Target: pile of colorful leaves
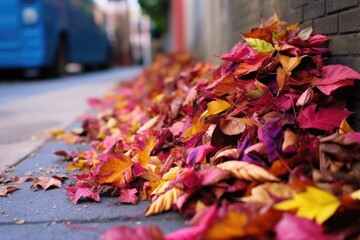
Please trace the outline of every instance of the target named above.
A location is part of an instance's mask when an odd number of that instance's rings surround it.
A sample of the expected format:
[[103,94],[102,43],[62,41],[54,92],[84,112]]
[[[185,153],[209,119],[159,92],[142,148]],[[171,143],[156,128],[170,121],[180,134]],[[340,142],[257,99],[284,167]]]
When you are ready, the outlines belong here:
[[118,202],[135,204],[140,200],[152,200],[145,214],[150,215],[172,210],[192,218],[189,227],[164,236],[160,229],[154,226],[131,229],[127,227],[115,227],[104,234],[103,239],[131,236],[140,239],[309,239],[342,239],[359,236],[360,229],[360,133],[355,133],[345,119],[352,113],[346,109],[345,96],[360,74],[346,66],[338,65],[324,65],[323,58],[328,51],[325,46],[329,38],[323,35],[313,34],[311,29],[300,30],[297,24],[287,26],[275,16],[242,36],[244,40],[235,45],[231,51],[221,56],[224,62],[220,67],[194,61],[189,54],[176,54],[157,57],[154,63],[135,79],[121,84],[104,98],[90,100],[91,105],[101,110],[96,116],[88,116],[84,119],[82,129],[75,135],[64,135],[72,141],[91,140],[92,150],[78,154],[58,153],[72,160],[68,170],[82,169],[83,173],[70,176],[76,182],[67,188],[67,194],[75,204],[83,197],[99,202],[101,194],[108,193],[119,196]]

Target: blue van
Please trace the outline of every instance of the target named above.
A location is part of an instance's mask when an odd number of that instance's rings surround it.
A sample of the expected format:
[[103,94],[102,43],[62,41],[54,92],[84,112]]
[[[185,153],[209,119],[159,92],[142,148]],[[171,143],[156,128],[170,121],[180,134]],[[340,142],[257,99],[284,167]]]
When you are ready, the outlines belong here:
[[65,64],[69,62],[79,63],[85,65],[104,64],[108,63],[110,52],[110,46],[105,29],[105,22],[104,15],[93,0],[0,0],[0,71],[3,69],[21,69],[38,68],[44,70],[48,75],[57,76],[62,76],[65,72]]

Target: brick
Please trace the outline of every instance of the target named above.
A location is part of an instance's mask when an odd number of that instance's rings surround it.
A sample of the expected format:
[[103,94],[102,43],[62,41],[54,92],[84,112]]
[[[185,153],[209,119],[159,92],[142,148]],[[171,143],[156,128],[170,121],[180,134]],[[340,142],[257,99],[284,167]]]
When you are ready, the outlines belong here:
[[334,15],[332,15],[317,19],[313,21],[313,26],[314,32],[318,33],[327,34],[334,34],[338,32],[338,15],[336,14]]
[[[336,63],[338,64],[342,64],[350,67],[360,72],[360,56],[356,55],[352,55],[348,56],[338,57],[336,59]],[[360,95],[358,93],[356,97],[360,99]]]
[[325,0],[312,0],[314,1],[310,1],[309,4],[304,7],[304,13],[303,11],[304,19],[305,20],[307,20],[317,18],[322,16],[325,15]]
[[358,44],[360,41],[360,34],[346,34],[348,35],[344,35],[336,36],[332,37],[329,44],[330,50],[333,55],[349,55],[360,54],[360,44]]
[[339,15],[339,31],[340,33],[355,32],[357,31],[358,33],[360,30],[360,7],[358,7],[358,8],[342,12]]
[[355,6],[358,2],[358,0],[327,0],[326,3],[326,11],[329,13],[335,12],[340,10]]
[[300,28],[303,29],[307,28],[308,27],[312,27],[312,21],[310,20],[308,21],[303,22],[300,24]]
[[308,0],[291,0],[291,3],[290,4],[291,8],[297,8],[305,5],[310,1]]

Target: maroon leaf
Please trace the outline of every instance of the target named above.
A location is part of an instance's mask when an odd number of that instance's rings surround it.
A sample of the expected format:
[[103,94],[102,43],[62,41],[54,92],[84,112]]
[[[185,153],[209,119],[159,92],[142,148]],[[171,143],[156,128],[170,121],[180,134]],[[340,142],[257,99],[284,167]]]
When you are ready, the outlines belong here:
[[319,107],[315,104],[311,104],[304,108],[299,114],[298,119],[300,128],[306,129],[311,128],[320,129],[325,131],[331,133],[334,129],[339,127],[343,119],[349,116],[351,112],[339,106],[325,107]]

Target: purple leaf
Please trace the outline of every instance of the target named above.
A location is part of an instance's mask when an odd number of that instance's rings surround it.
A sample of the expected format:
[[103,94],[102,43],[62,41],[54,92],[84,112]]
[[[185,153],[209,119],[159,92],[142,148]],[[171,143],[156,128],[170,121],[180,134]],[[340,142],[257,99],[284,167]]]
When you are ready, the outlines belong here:
[[188,156],[186,160],[186,165],[188,166],[192,166],[196,164],[201,162],[206,156],[209,153],[216,149],[212,146],[208,145],[202,145],[193,149]]

